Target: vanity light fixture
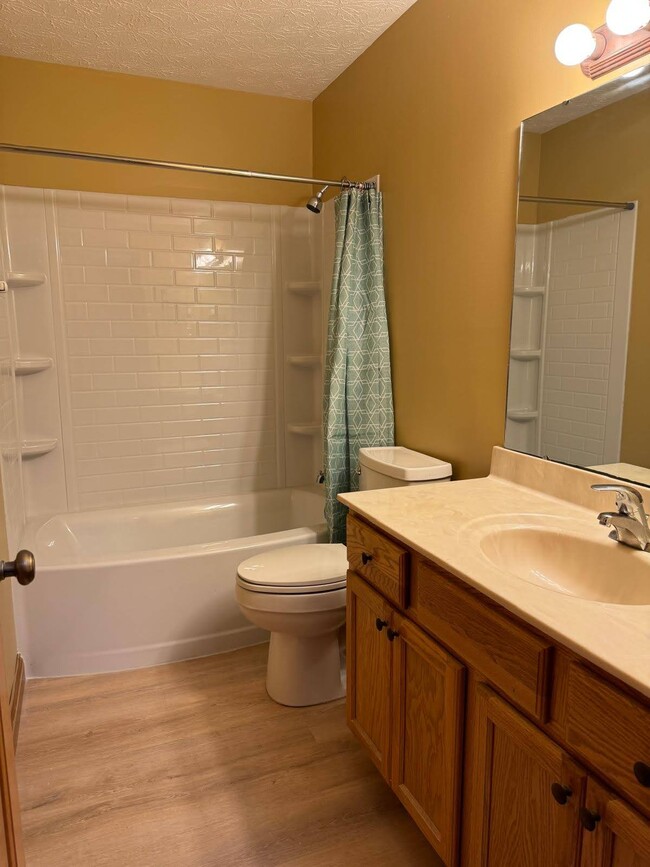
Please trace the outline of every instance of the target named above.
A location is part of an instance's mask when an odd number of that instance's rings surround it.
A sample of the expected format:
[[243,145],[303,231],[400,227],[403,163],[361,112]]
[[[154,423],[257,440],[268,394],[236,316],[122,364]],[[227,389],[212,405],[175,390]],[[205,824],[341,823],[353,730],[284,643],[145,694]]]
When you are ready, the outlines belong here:
[[606,13],[606,23],[592,32],[585,24],[572,24],[560,32],[555,44],[555,53],[559,62],[568,66],[580,65],[585,75],[593,79],[597,78],[633,61],[650,52],[650,0],[611,0]]
[[650,3],[646,0],[612,0],[608,7],[606,15],[606,25],[612,33],[619,36],[628,36],[646,27],[650,22]]

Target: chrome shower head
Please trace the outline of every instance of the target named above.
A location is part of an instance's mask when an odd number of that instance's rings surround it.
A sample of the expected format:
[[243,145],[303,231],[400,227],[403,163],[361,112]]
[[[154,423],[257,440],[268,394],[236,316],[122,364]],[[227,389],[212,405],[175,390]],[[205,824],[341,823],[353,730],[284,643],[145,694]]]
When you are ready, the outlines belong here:
[[328,185],[325,185],[322,190],[318,192],[316,196],[311,196],[306,204],[307,208],[314,213],[319,214],[321,211],[323,203],[322,200],[323,193],[328,189]]

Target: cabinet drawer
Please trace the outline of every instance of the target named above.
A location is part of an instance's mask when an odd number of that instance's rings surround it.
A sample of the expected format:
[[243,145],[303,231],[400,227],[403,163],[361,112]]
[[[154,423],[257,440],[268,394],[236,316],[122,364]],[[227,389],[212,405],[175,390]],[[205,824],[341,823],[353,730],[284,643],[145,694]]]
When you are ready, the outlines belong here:
[[549,642],[524,628],[483,601],[474,593],[439,569],[423,561],[418,561],[412,580],[410,603],[410,612],[415,620],[428,629],[462,659],[480,672],[515,703],[542,721],[546,718],[552,648]]
[[[650,813],[650,750],[650,706],[620,690],[580,663],[575,662],[570,665],[566,703],[565,736],[567,744],[588,761],[622,791]],[[635,771],[644,779],[644,770],[640,765],[646,768],[645,786],[637,778]]]
[[347,550],[350,569],[356,572],[375,588],[386,598],[402,608],[406,607],[409,553],[406,548],[400,546],[355,517],[348,515],[347,526]]

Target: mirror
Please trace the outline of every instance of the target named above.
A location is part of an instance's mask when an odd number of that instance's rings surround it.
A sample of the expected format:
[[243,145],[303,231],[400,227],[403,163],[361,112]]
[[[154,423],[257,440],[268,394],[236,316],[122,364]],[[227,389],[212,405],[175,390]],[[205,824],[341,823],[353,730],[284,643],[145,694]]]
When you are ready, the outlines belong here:
[[646,66],[602,87],[532,117],[522,123],[518,212],[505,443],[506,447],[650,485],[650,243],[650,66]]

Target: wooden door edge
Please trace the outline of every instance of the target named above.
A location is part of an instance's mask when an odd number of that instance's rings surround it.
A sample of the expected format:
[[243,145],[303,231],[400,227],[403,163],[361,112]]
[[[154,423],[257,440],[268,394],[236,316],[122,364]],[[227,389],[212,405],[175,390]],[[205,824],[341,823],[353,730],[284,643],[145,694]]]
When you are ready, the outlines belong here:
[[26,679],[25,665],[22,655],[18,652],[16,659],[14,677],[9,701],[13,734],[14,749],[17,748],[22,710]]

